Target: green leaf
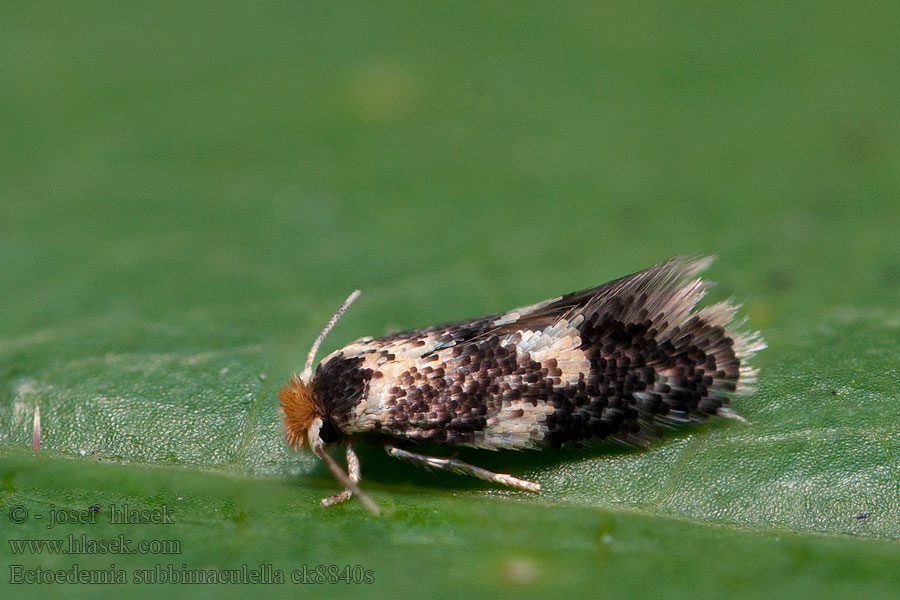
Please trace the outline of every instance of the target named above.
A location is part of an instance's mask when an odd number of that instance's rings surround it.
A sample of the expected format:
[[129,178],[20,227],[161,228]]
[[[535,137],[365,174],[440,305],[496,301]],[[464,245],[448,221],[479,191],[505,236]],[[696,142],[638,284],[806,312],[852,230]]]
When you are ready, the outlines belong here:
[[[3,585],[18,596],[172,593],[244,597],[258,589],[286,596],[456,597],[462,595],[636,597],[895,597],[900,581],[900,367],[899,136],[898,79],[883,76],[886,58],[899,55],[890,15],[820,3],[761,9],[739,5],[688,11],[679,3],[624,8],[462,3],[448,11],[419,5],[197,6],[174,3],[9,8],[0,26],[0,272],[0,536]],[[754,362],[761,368],[758,391],[733,403],[750,424],[721,420],[668,433],[646,450],[620,447],[518,453],[459,450],[463,460],[541,482],[540,496],[498,489],[454,474],[425,472],[392,459],[375,445],[359,448],[365,488],[386,511],[376,519],[354,500],[324,511],[317,502],[338,489],[321,461],[285,448],[276,395],[337,305],[354,288],[364,293],[327,340],[321,355],[354,339],[500,311],[607,281],[675,254],[715,252],[713,300],[734,296],[770,345]],[[151,546],[135,553],[54,553],[26,541],[83,540]],[[286,578],[271,585],[172,585],[171,577],[243,576],[243,569]],[[124,575],[128,584],[13,583],[40,568],[59,578]],[[143,516],[170,515],[172,523],[110,523],[125,506]],[[147,585],[135,581],[162,573],[171,583]],[[30,449],[39,408],[41,447]]]

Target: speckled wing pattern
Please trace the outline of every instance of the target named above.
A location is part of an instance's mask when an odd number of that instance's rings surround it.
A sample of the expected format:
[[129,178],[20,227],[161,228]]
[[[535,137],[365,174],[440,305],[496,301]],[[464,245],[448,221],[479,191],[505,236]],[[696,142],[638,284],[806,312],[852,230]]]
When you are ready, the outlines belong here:
[[350,436],[372,434],[403,439],[495,449],[518,449],[593,444],[604,440],[640,444],[657,435],[660,425],[702,420],[721,411],[732,396],[750,391],[757,375],[746,361],[765,345],[758,333],[739,333],[733,320],[737,307],[725,301],[695,310],[708,285],[696,276],[711,260],[675,258],[610,283],[497,315],[374,339],[363,338],[327,356],[318,367],[314,379],[320,411],[335,429]]

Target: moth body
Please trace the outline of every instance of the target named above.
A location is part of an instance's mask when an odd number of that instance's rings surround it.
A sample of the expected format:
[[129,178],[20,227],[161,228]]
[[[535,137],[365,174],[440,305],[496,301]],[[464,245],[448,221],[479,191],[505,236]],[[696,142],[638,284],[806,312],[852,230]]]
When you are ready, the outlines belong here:
[[351,440],[366,437],[384,440],[391,455],[427,466],[450,469],[522,489],[539,490],[538,485],[506,475],[491,473],[459,461],[420,456],[400,447],[414,441],[488,449],[526,449],[570,445],[587,446],[606,441],[644,445],[658,434],[659,427],[685,422],[702,422],[711,415],[736,416],[724,408],[731,397],[751,391],[757,373],[746,361],[765,345],[758,333],[738,332],[733,320],[736,306],[723,302],[695,310],[708,285],[694,276],[710,261],[676,258],[604,285],[500,314],[373,339],[364,337],[326,356],[311,377],[312,353],[304,377],[296,376],[280,392],[288,440],[296,447],[307,441],[313,449],[347,439],[350,474],[344,482],[345,491],[322,502],[329,505],[358,493],[359,468]]

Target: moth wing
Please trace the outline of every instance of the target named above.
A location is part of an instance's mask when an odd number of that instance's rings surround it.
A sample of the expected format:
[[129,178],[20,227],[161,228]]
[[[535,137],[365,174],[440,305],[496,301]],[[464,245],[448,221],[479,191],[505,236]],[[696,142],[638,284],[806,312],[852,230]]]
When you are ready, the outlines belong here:
[[[493,339],[503,344],[514,344],[540,363],[551,357],[566,379],[577,380],[580,372],[586,378],[597,377],[586,360],[587,354],[595,351],[607,357],[604,345],[631,328],[640,338],[623,340],[633,345],[628,352],[642,350],[641,346],[661,348],[662,353],[653,358],[643,357],[643,363],[654,372],[650,377],[657,385],[645,393],[628,394],[621,399],[638,410],[637,429],[610,434],[609,439],[640,445],[657,436],[656,423],[667,425],[683,421],[704,421],[707,414],[716,414],[730,395],[748,393],[753,387],[757,371],[747,364],[747,359],[766,345],[757,332],[738,332],[741,322],[732,321],[738,307],[726,301],[695,310],[710,284],[696,276],[712,262],[713,257],[674,257],[649,268],[596,287],[572,293],[492,317],[485,317],[460,328],[455,343],[463,355],[467,346]],[[712,371],[687,356],[695,349],[706,353],[716,366]],[[544,444],[543,439],[517,439],[509,447],[531,447]],[[698,390],[694,380],[702,374],[705,367],[708,378],[704,390]],[[602,413],[585,415],[588,418],[607,418],[605,408]],[[610,350],[613,358],[622,352],[620,347]],[[683,377],[682,372],[693,373],[692,377]],[[584,443],[594,443],[586,437]]]
[[[643,270],[596,287],[567,294],[532,305],[474,319],[403,332],[375,340],[380,345],[400,345],[427,339],[427,347],[421,356],[453,346],[478,342],[487,336],[495,335],[502,337],[523,330],[542,330],[577,314],[588,316],[602,311],[611,304],[643,294],[643,308],[664,311],[679,300],[684,302],[684,298],[672,298],[670,293],[677,283],[705,269],[714,258],[675,257]],[[698,280],[696,287],[700,293],[692,300],[696,302],[702,295],[702,288],[706,285]]]
[[579,313],[589,317],[615,306],[621,306],[629,299],[634,300],[631,313],[621,316],[636,317],[641,311],[656,312],[655,317],[672,309],[674,305],[690,303],[687,312],[702,296],[706,284],[698,279],[690,290],[678,288],[678,284],[702,271],[713,261],[714,257],[686,257],[682,256],[669,259],[643,270],[596,287],[571,293],[533,305],[513,310],[497,317],[494,321],[494,327],[483,333],[501,335],[505,330],[534,329],[543,329]]
[[[596,287],[571,293],[504,313],[402,333],[387,339],[403,347],[411,343],[426,345],[416,356],[423,359],[454,346],[457,354],[467,354],[470,346],[481,344],[490,337],[502,345],[517,344],[521,352],[527,351],[538,357],[555,358],[559,362],[568,362],[573,368],[577,362],[583,367],[583,353],[577,351],[582,341],[581,335],[587,323],[613,320],[624,323],[640,323],[655,328],[655,337],[661,341],[676,327],[684,323],[709,284],[699,279],[685,281],[706,268],[714,257],[675,257],[643,270]],[[696,314],[713,317],[723,325],[732,317],[736,307],[721,303]],[[746,350],[747,356],[759,348]],[[754,341],[747,335],[746,344]]]
[[345,356],[357,355],[378,372],[369,384],[367,402],[358,421],[344,430],[363,432],[382,425],[387,433],[408,439],[491,448],[524,448],[567,443],[590,444],[603,439],[640,443],[655,436],[655,424],[702,419],[717,412],[731,394],[748,391],[756,373],[745,360],[765,345],[756,333],[735,333],[732,319],[737,308],[726,301],[694,311],[708,286],[696,276],[712,259],[677,257],[603,285],[500,314],[398,334],[344,349]]

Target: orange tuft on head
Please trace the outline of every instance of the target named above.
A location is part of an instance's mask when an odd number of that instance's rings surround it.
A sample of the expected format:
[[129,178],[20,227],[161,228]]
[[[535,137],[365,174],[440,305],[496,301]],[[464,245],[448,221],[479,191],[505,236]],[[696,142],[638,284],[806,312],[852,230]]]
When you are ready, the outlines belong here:
[[296,449],[300,448],[306,438],[307,431],[315,418],[316,414],[313,399],[313,386],[305,382],[298,376],[294,374],[289,383],[285,384],[278,393],[285,424],[287,443]]

